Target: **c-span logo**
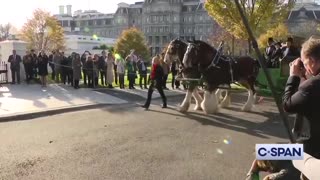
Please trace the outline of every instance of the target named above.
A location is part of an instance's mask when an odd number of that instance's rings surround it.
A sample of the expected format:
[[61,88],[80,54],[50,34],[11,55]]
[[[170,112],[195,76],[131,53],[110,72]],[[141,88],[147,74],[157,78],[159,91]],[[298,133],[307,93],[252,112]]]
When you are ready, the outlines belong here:
[[303,152],[304,154],[303,148],[303,144],[256,144],[256,149],[255,147],[256,153],[256,159],[259,160],[303,160]]

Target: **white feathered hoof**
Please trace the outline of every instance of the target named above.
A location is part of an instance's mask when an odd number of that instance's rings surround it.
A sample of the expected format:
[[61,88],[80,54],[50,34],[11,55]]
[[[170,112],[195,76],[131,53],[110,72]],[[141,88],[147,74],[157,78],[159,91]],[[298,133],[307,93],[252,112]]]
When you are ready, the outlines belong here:
[[180,110],[178,111],[184,113],[187,112],[190,106],[190,104],[185,104],[184,106],[180,106],[178,110]]
[[202,111],[203,110],[201,106],[202,105],[196,105],[194,108],[195,111]]
[[204,95],[204,99],[202,103],[201,102],[201,106],[203,110],[206,114],[213,114],[217,112],[218,110],[218,101],[215,94],[211,94],[210,92],[205,91]]
[[242,111],[250,112],[251,111],[254,104],[254,98],[253,93],[250,89],[248,92],[248,99],[246,103],[242,108]]
[[253,110],[252,109],[253,106],[246,105],[242,107],[241,110],[245,112],[249,112]]
[[231,100],[230,95],[226,95],[225,97],[221,102],[220,107],[223,108],[229,107],[231,103]]

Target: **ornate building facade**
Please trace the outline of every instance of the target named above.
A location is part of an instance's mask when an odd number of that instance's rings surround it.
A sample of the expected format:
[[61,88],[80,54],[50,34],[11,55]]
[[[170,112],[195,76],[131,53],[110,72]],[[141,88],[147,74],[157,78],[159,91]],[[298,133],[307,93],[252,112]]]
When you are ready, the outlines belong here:
[[210,35],[214,34],[215,27],[218,26],[212,18],[207,13],[204,8],[204,2],[201,0],[146,0],[143,2],[137,2],[134,4],[119,3],[116,12],[113,14],[105,14],[93,10],[89,11],[76,11],[72,16],[70,4],[67,7],[67,13],[64,13],[62,5],[60,8],[60,13],[56,16],[65,30],[66,34],[93,35],[100,37],[117,38],[125,28],[136,27],[143,31],[146,39],[150,48],[150,53],[153,54],[161,52],[162,48],[173,39],[179,37],[182,39],[187,40],[195,38],[196,39],[208,40]]

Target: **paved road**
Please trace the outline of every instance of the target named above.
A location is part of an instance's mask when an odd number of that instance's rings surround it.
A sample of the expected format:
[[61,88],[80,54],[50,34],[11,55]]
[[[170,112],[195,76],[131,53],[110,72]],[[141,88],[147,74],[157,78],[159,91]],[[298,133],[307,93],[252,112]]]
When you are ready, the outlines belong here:
[[[225,180],[233,180],[244,179],[246,173],[254,156],[254,143],[260,143],[287,142],[284,129],[276,114],[275,104],[267,101],[257,105],[253,113],[246,113],[239,111],[242,102],[240,98],[236,98],[231,108],[222,110],[216,115],[205,115],[201,112],[192,111],[186,114],[179,113],[174,108],[160,109],[161,100],[156,100],[149,111],[145,111],[136,104],[132,103],[112,106],[100,109],[69,113],[30,120],[0,123],[0,179],[33,179],[38,180],[49,179],[66,180],[75,179],[113,180],[134,179],[163,179],[200,180],[204,179]],[[174,106],[181,101],[181,97],[169,99],[169,104]]]

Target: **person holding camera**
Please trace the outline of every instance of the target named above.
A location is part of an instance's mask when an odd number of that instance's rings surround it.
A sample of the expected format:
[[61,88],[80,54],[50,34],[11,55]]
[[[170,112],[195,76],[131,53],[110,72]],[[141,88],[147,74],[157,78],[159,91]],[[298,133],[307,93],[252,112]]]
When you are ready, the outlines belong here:
[[[304,151],[314,157],[320,160],[320,112],[318,107],[320,103],[320,39],[311,38],[305,42],[302,46],[301,57],[294,60],[290,65],[290,75],[287,81],[283,98],[283,107],[286,112],[290,113],[294,113],[302,116],[309,121],[310,127],[310,137],[306,140],[302,141],[304,145]],[[306,73],[312,76],[310,78],[306,78]],[[301,80],[305,82],[300,83]]]

